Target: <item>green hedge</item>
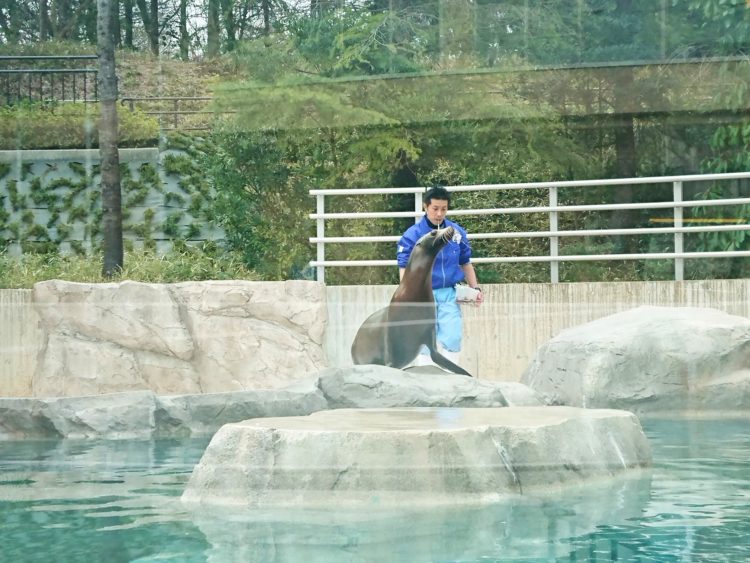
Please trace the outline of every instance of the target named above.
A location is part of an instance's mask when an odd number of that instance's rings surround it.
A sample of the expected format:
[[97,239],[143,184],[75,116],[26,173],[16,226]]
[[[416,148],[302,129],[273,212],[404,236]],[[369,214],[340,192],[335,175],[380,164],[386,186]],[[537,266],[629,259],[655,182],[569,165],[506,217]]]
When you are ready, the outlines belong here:
[[[25,103],[19,105],[0,107],[0,150],[38,149],[98,148],[98,128],[99,106],[94,103]],[[157,120],[139,110],[131,111],[121,107],[118,113],[119,121],[119,144],[120,148],[154,146],[157,142],[159,134],[159,125]]]
[[211,243],[206,243],[197,247],[177,243],[174,249],[164,256],[148,250],[125,250],[124,269],[112,278],[105,278],[102,274],[102,257],[99,253],[89,256],[61,255],[54,251],[42,254],[26,254],[20,257],[12,257],[0,252],[0,289],[13,288],[31,288],[37,282],[52,279],[58,279],[77,282],[97,283],[110,281],[131,280],[152,283],[171,283],[187,281],[243,279],[248,280],[259,280],[259,275],[247,268],[238,254],[226,251]]

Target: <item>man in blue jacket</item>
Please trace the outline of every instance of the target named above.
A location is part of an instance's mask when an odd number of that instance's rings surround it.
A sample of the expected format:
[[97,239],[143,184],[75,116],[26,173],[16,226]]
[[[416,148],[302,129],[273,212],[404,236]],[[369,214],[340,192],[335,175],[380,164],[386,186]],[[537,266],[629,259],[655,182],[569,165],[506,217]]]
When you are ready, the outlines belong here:
[[[462,341],[462,315],[456,299],[456,284],[464,281],[472,288],[479,290],[476,303],[481,304],[483,298],[471,260],[471,247],[465,230],[458,224],[446,219],[450,201],[450,192],[440,185],[427,190],[423,197],[423,207],[425,214],[419,222],[407,229],[399,241],[397,249],[397,260],[402,278],[411,253],[416,243],[424,234],[438,228],[454,227],[456,233],[452,241],[437,255],[432,274],[432,284],[437,316],[437,342],[440,353],[457,364]],[[423,365],[429,362],[429,353],[425,346],[414,364]]]

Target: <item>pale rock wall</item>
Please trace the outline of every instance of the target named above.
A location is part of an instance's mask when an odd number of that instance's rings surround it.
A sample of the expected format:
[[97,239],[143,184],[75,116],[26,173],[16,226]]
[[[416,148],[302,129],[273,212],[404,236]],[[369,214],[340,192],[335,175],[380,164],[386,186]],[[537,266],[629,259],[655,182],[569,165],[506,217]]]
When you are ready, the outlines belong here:
[[54,280],[36,284],[33,291],[33,302],[45,334],[44,343],[32,381],[32,396],[73,396],[149,389],[157,394],[200,393],[281,387],[294,380],[327,366],[322,344],[327,320],[324,286],[315,282],[297,281],[273,282],[229,281],[190,282],[169,285],[131,282],[100,284],[75,283]]

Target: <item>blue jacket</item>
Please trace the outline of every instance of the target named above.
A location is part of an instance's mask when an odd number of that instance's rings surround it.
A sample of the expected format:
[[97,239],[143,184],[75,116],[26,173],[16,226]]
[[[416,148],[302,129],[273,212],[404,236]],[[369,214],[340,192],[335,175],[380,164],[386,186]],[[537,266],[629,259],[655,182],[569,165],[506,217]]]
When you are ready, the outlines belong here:
[[[455,222],[445,219],[443,223],[443,227],[452,226],[456,232],[452,241],[447,244],[438,254],[433,268],[432,281],[433,289],[452,287],[466,278],[460,266],[470,262],[471,250],[466,231]],[[424,235],[433,230],[425,215],[419,222],[407,229],[399,241],[397,248],[397,260],[400,268],[405,268],[416,242]]]

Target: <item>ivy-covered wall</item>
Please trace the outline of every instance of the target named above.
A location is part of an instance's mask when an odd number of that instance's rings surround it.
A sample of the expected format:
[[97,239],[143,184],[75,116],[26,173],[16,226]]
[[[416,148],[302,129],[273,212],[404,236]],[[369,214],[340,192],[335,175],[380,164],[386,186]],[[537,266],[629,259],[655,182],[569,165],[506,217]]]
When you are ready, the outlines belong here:
[[[10,254],[56,250],[63,253],[85,253],[99,248],[101,243],[101,197],[99,150],[19,150],[15,151],[0,151],[0,251],[5,247]],[[167,252],[176,240],[196,243],[208,240],[218,241],[224,238],[223,231],[215,225],[212,209],[213,193],[188,150],[176,148],[120,149],[123,230],[126,248],[152,248],[160,252]]]

